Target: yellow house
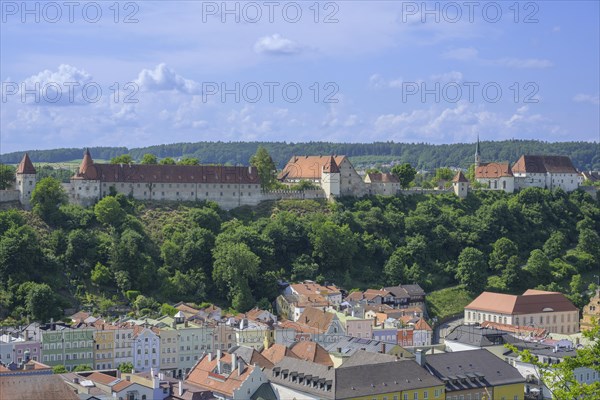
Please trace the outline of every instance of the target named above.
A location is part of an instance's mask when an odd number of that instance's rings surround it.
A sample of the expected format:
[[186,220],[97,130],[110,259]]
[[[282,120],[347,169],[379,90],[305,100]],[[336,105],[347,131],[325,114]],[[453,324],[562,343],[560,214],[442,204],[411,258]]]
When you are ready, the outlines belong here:
[[[424,369],[445,383],[445,400],[469,399],[476,400],[523,400],[525,379],[521,375],[517,369],[512,366],[485,349],[478,349],[431,355],[426,355],[420,352],[416,353],[416,361]],[[412,400],[410,396],[405,400]]]
[[115,361],[115,334],[117,327],[111,324],[106,323],[99,319],[94,325],[95,329],[93,337],[94,337],[94,349],[93,353],[94,363],[91,367],[94,369],[109,369],[116,368]]

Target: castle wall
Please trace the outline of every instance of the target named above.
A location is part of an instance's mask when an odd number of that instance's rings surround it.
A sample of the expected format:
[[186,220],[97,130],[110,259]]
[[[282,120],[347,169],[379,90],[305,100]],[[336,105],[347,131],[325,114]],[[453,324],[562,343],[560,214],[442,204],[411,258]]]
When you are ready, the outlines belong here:
[[73,179],[71,182],[70,189],[68,192],[69,201],[73,203],[78,204],[85,207],[90,206],[96,203],[100,197],[100,181],[94,180],[89,180]]
[[37,178],[35,174],[16,174],[16,187],[20,194],[19,199],[20,203],[26,208],[30,208],[30,202],[33,191],[35,189]]
[[0,203],[17,202],[21,201],[20,200],[20,191],[18,190],[0,190]]
[[506,177],[492,178],[477,178],[477,181],[482,184],[487,186],[487,188],[494,190],[503,190],[508,193],[513,193],[515,189],[515,178],[507,176]]
[[353,196],[360,197],[368,194],[368,188],[363,179],[356,171],[348,159],[349,158],[345,158],[338,167],[340,170],[340,196]]
[[365,182],[365,186],[369,194],[376,195],[376,194],[381,195],[390,195],[394,196],[398,194],[398,193],[401,188],[399,183],[387,182],[373,182],[369,183]]

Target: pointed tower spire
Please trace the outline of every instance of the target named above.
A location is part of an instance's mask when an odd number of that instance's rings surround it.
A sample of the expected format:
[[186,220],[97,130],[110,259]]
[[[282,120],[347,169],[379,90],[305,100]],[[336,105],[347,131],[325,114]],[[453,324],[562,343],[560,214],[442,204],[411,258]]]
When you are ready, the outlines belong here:
[[88,148],[87,147],[80,165],[79,170],[77,175],[82,177],[86,177],[88,179],[95,179],[95,168],[93,168],[94,161],[93,161],[92,157]]
[[23,157],[16,170],[17,175],[18,174],[36,174],[36,170],[27,152]]
[[479,133],[477,136],[477,140],[475,154],[475,164],[476,166],[480,166],[481,162],[480,151],[480,146]]

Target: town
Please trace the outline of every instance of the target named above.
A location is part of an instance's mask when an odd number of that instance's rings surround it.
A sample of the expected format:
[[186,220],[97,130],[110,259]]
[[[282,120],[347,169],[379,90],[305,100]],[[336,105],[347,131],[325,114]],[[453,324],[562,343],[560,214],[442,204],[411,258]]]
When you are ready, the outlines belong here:
[[[574,356],[586,346],[598,346],[598,318],[600,314],[600,290],[585,307],[580,321],[578,309],[562,293],[528,289],[521,296],[484,292],[464,308],[464,319],[435,332],[427,321],[426,294],[417,283],[348,293],[334,285],[305,281],[283,285],[277,303],[277,314],[256,307],[245,313],[229,314],[212,304],[202,307],[182,302],[173,305],[171,313],[153,318],[135,318],[124,316],[111,320],[80,311],[65,320],[2,328],[0,339],[2,398],[43,398],[50,393],[63,399],[292,399],[468,399],[544,399],[552,396],[535,362],[519,354],[526,349],[533,359],[552,365]],[[582,385],[600,381],[597,364],[574,370],[574,379]],[[596,331],[595,336],[581,335]]]

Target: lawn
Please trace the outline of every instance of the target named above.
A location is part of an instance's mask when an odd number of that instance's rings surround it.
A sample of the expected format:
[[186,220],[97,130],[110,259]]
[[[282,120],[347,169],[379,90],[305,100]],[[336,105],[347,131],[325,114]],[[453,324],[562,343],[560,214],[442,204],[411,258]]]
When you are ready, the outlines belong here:
[[463,312],[465,306],[469,304],[473,299],[473,298],[461,284],[460,286],[451,287],[431,292],[427,296],[427,304],[429,313],[431,317],[437,317],[439,320],[449,316],[460,314]]

